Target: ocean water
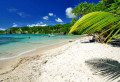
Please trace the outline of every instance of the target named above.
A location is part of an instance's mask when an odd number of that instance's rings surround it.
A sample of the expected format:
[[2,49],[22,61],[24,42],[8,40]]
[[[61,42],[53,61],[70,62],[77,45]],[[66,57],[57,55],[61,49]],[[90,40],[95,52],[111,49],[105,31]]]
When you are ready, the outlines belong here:
[[70,39],[76,38],[79,36],[73,35],[57,35],[54,37],[48,37],[48,34],[0,34],[0,60],[6,59],[18,56],[23,54],[34,50],[38,48],[42,47],[56,43],[61,42],[65,40]]

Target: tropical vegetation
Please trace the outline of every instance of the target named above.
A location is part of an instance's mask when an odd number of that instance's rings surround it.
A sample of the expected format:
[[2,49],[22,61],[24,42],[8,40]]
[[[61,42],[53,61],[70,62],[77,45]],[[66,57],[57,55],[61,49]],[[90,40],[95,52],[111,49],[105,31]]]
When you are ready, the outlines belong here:
[[99,36],[104,36],[104,42],[109,42],[113,37],[119,33],[120,29],[120,0],[100,0],[97,4],[95,3],[90,3],[86,2],[86,1],[79,4],[73,8],[72,13],[73,13],[79,18],[73,18],[71,21],[71,23],[63,24],[50,25],[42,27],[43,26],[26,27],[28,26],[20,27],[12,27],[4,31],[0,31],[0,33],[4,33],[21,34],[21,33],[24,34],[28,33],[31,34],[48,33],[60,33],[62,32],[76,34],[92,34],[97,33],[99,38]]
[[60,32],[68,33],[70,29],[70,27],[73,25],[71,23],[68,23],[64,24],[58,24],[54,25],[42,26],[38,26],[30,27],[26,26],[20,27],[12,27],[4,31],[1,31],[0,33],[14,34],[42,34],[55,33],[62,33]]
[[91,34],[98,33],[98,37],[102,35],[103,35],[104,42],[108,43],[112,38],[120,32],[120,19],[119,14],[120,16],[120,9],[119,11],[120,5],[119,7],[120,1],[120,0],[100,0],[98,4],[83,2],[85,3],[80,3],[79,5],[74,8],[72,12],[76,15],[81,15],[81,16],[77,22],[73,25],[69,33],[78,34]]
[[[110,40],[118,34],[120,33],[120,0],[100,0],[98,4],[92,3],[86,3],[88,2],[81,3],[75,7],[73,8],[72,12],[77,16],[79,16],[79,18],[71,28],[70,32],[68,33],[79,34],[89,34],[89,35],[93,34],[97,34],[97,38],[101,36],[103,36],[103,38],[104,42],[108,43]],[[85,63],[94,69],[94,73],[101,75],[106,78],[107,78],[108,81],[112,81],[119,82],[120,80],[120,71],[119,69],[120,65],[118,61],[109,59],[93,59],[91,60],[85,61]]]
[[[103,12],[99,11],[100,12],[93,12],[86,15],[79,19],[72,27],[69,33],[73,33],[72,32],[79,34],[87,34],[87,33],[91,34],[96,33],[100,33],[99,36],[103,34],[105,34],[104,36],[105,37],[106,37],[104,41],[105,41],[109,42],[114,36],[120,32],[120,24],[119,20],[120,22],[120,17],[117,16],[113,14],[107,12]],[[104,33],[108,33],[106,34]]]

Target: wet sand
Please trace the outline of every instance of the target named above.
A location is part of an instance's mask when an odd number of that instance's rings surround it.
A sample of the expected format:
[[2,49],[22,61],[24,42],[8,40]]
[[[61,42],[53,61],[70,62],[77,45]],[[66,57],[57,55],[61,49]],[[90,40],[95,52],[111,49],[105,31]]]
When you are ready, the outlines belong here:
[[15,69],[16,65],[18,65],[20,62],[25,60],[26,62],[26,60],[31,58],[31,57],[39,55],[40,56],[44,55],[41,53],[47,52],[47,51],[61,46],[65,44],[70,43],[68,42],[72,40],[66,40],[62,42],[60,42],[53,44],[43,47],[39,48],[35,50],[24,54],[20,56],[8,59],[2,60],[0,60],[0,75],[10,72],[10,71]]

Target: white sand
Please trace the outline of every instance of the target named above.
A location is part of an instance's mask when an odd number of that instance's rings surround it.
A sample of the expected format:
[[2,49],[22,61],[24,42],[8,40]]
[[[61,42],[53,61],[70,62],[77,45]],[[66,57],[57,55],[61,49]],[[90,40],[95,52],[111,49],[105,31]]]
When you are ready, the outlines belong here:
[[45,54],[42,56],[38,56],[40,55],[27,59],[28,58],[23,58],[25,59],[18,64],[20,65],[15,66],[16,68],[12,71],[6,74],[0,75],[0,80],[4,82],[105,82],[105,79],[102,77],[98,75],[93,74],[90,67],[85,64],[85,61],[90,59],[97,58],[106,58],[113,59],[119,61],[120,61],[120,48],[118,47],[111,47],[113,46],[97,43],[80,43],[83,42],[87,41],[92,37],[85,37],[78,40],[76,40],[76,41],[58,48],[51,50],[42,54]]

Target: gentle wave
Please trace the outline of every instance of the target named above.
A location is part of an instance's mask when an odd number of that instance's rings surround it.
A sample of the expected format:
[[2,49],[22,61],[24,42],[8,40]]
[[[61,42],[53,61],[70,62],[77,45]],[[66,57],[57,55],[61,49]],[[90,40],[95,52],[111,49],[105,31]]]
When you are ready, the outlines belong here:
[[36,50],[36,47],[35,49],[29,50],[21,53],[15,56],[9,57],[0,58],[0,60],[5,60],[17,57],[25,54]]
[[[13,35],[15,34],[9,35],[1,35],[0,33],[0,60],[4,60],[16,57],[22,55],[31,51],[36,50],[33,48],[37,48],[35,49],[39,48],[49,46],[54,44],[55,43],[61,42],[67,40],[71,38],[76,38],[76,37],[68,35],[64,36],[58,35],[55,37],[41,37],[38,35],[28,34],[24,35],[18,34]],[[32,38],[27,38],[30,37]],[[27,51],[28,50],[30,51]]]

